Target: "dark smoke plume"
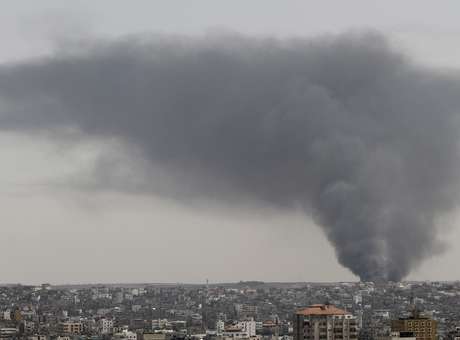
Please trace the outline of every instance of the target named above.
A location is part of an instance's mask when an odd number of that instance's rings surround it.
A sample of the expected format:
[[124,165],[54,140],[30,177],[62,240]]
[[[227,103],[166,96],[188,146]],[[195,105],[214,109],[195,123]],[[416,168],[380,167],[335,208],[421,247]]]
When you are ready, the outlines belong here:
[[139,149],[152,170],[160,168],[172,175],[176,184],[199,195],[225,200],[232,195],[285,208],[302,206],[323,229],[335,249],[339,262],[364,280],[400,280],[425,259],[443,248],[437,237],[437,219],[456,207],[459,189],[459,137],[460,81],[458,75],[428,69],[417,65],[389,47],[384,38],[377,34],[347,34],[307,40],[256,39],[230,35],[195,38],[158,36],[94,42],[82,47],[56,53],[53,57],[0,67],[0,128],[24,131],[58,131],[62,129],[75,129],[92,138],[116,138]]

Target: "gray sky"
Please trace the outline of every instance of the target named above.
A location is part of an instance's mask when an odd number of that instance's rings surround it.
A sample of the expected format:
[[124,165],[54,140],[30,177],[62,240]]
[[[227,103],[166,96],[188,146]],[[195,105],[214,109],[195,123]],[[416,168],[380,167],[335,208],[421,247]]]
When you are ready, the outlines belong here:
[[[336,262],[333,250],[319,228],[299,213],[283,213],[261,208],[235,209],[218,206],[189,206],[155,196],[129,194],[104,190],[87,192],[69,189],[64,183],[91,171],[98,156],[118,149],[116,142],[102,144],[96,141],[73,144],[58,145],[45,136],[4,133],[0,137],[0,150],[2,154],[2,171],[0,199],[3,215],[2,232],[4,239],[0,261],[3,282],[44,282],[192,282],[249,280],[308,281],[357,280],[354,276]],[[391,42],[418,62],[436,67],[460,67],[460,25],[458,21],[459,1],[445,1],[441,5],[428,1],[381,2],[377,1],[330,2],[280,1],[211,1],[138,1],[134,2],[92,1],[45,1],[36,2],[24,1],[4,2],[0,17],[0,37],[4,44],[0,56],[2,62],[22,60],[52,53],[63,39],[80,39],[90,36],[118,37],[123,35],[151,32],[176,33],[199,35],[211,31],[235,31],[243,34],[285,37],[297,36],[306,37],[357,29],[376,29],[389,36]],[[452,246],[447,252],[426,262],[411,275],[408,279],[459,279],[460,271],[455,264],[460,253],[454,246],[460,241],[459,218],[453,216],[441,222],[452,225],[451,231],[444,236]]]

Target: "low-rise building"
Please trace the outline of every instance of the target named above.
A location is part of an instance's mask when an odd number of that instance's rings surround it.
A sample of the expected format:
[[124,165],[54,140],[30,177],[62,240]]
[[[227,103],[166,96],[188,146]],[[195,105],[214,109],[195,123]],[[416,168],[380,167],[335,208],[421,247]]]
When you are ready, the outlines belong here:
[[64,322],[59,325],[59,332],[62,334],[81,334],[83,329],[82,324],[81,322]]
[[134,332],[125,329],[120,332],[113,335],[113,339],[116,340],[137,340],[137,334]]

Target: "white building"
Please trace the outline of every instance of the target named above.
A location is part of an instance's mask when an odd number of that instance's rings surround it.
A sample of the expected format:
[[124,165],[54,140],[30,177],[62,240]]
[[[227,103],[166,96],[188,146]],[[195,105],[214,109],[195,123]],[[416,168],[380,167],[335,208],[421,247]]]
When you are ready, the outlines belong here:
[[114,334],[113,337],[113,339],[118,340],[137,340],[137,334],[128,330],[124,329],[122,332]]
[[353,299],[355,304],[362,304],[363,298],[362,300],[362,296],[360,293],[355,295],[354,294]]
[[99,323],[98,327],[101,333],[104,334],[111,334],[113,331],[114,324],[113,320],[109,319],[100,319],[98,323]]
[[242,329],[243,332],[247,333],[248,336],[251,337],[256,335],[256,322],[252,319],[248,320],[242,321],[238,321],[237,326]]
[[3,319],[6,320],[11,320],[11,311],[9,310],[7,310],[3,312]]
[[225,327],[225,325],[224,321],[220,320],[219,319],[216,323],[216,331],[217,335],[221,335],[224,331]]
[[151,321],[151,325],[152,329],[162,329],[166,328],[171,327],[171,323],[167,320],[169,319],[154,319]]
[[12,328],[7,327],[3,328],[0,328],[0,337],[5,338],[11,337],[15,337],[18,333],[18,329],[16,328]]
[[59,336],[55,339],[58,340],[70,340],[72,339],[68,336]]

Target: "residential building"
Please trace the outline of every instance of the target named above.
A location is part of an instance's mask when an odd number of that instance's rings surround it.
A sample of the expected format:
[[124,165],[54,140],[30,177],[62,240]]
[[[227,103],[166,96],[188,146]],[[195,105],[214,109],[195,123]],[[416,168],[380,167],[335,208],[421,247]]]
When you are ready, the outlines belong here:
[[258,312],[258,310],[257,306],[253,305],[243,304],[235,304],[235,310],[238,316],[241,317],[256,317]]
[[16,328],[10,327],[6,327],[4,328],[0,328],[0,338],[11,338],[17,336],[18,332],[18,329]]
[[59,330],[61,334],[81,334],[82,330],[82,323],[80,322],[64,322],[59,325]]
[[134,332],[125,329],[121,331],[123,332],[113,334],[113,339],[115,340],[137,340],[137,334]]
[[357,322],[356,317],[347,312],[332,305],[326,304],[316,304],[296,312],[294,316],[294,340],[357,340]]
[[391,320],[391,328],[392,332],[413,332],[417,340],[436,340],[437,336],[437,322],[427,317],[423,317],[416,311],[412,316],[405,318],[400,318],[397,320]]
[[143,340],[169,340],[171,337],[171,335],[167,333],[163,332],[156,332],[150,333],[143,333]]
[[31,335],[33,336],[29,336],[28,335],[27,340],[48,340],[48,336],[46,335]]
[[415,334],[412,332],[408,332],[400,331],[402,332],[394,331],[387,336],[380,336],[373,338],[376,340],[416,340]]
[[216,323],[216,333],[217,335],[221,335],[224,331],[225,327],[225,322],[221,320],[218,320]]
[[98,323],[99,323],[98,327],[100,330],[102,334],[111,334],[113,331],[114,324],[113,320],[103,318],[105,319],[100,319]]
[[237,323],[237,327],[241,328],[243,332],[247,333],[248,336],[251,337],[256,335],[256,322],[252,319],[247,319],[249,320],[238,321]]

